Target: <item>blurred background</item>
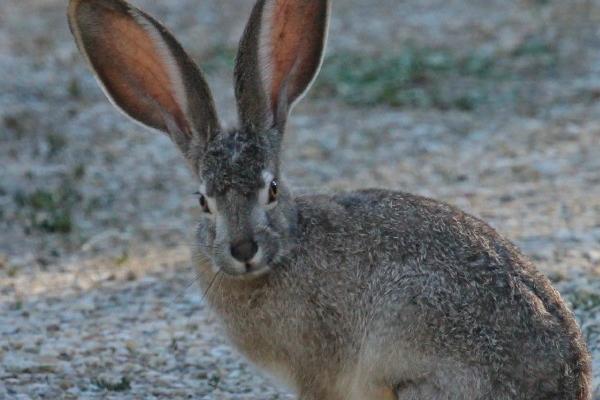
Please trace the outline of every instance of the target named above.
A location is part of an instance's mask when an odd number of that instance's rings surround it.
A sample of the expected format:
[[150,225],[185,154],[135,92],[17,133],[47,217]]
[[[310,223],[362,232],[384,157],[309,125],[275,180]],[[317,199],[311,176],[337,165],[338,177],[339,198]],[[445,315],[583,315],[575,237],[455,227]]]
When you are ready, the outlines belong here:
[[[136,126],[112,108],[76,51],[65,20],[67,0],[3,0],[0,4],[0,382],[0,398],[140,398],[283,399],[289,397],[262,378],[228,346],[212,315],[205,309],[191,264],[189,246],[198,212],[194,192],[197,186],[170,140]],[[295,109],[286,138],[284,170],[299,192],[342,190],[374,186],[407,191],[444,200],[480,217],[516,243],[546,273],[574,309],[594,357],[595,387],[600,386],[600,0],[335,0],[326,64],[308,97]],[[235,123],[232,76],[234,51],[254,1],[184,0],[134,2],[165,22],[207,73],[223,121]]]

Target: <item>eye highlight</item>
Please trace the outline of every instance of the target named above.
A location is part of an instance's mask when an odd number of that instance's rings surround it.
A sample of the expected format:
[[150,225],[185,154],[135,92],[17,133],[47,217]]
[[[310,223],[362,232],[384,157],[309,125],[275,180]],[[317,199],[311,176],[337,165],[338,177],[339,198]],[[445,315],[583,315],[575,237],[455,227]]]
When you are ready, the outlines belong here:
[[277,201],[279,190],[277,180],[273,179],[270,184],[269,188],[268,197],[268,204],[271,204]]

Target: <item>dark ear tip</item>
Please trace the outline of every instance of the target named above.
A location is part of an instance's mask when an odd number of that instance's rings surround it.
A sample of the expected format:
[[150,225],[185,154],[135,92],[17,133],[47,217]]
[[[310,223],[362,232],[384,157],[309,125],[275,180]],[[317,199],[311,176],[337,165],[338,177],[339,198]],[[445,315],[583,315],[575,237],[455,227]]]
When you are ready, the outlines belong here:
[[69,18],[69,20],[72,20],[74,17],[77,10],[81,4],[83,0],[70,0],[68,5],[68,9],[67,14]]
[[102,3],[100,0],[100,2],[96,0],[70,0],[68,8],[69,8],[69,14],[75,15],[73,14],[81,9],[81,8],[86,6],[89,7],[93,5],[98,3]]
[[90,11],[92,6],[96,3],[99,3],[95,0],[69,0],[68,13],[69,22],[72,24],[78,23],[82,16],[82,10],[85,14],[85,11]]
[[81,17],[81,12],[84,11],[92,12],[99,9],[112,10],[123,12],[132,9],[132,6],[124,0],[69,0],[68,10],[67,15],[68,13],[69,20],[76,21],[78,17]]

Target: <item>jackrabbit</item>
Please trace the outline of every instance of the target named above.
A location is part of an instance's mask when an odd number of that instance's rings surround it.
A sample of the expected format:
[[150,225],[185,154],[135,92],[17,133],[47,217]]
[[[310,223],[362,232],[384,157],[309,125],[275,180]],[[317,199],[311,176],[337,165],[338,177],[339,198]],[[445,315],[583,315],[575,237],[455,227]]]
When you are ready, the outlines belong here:
[[170,33],[152,17],[121,0],[71,0],[68,12],[70,26],[78,46],[110,100],[127,115],[145,125],[168,134],[182,152],[198,180],[203,218],[197,230],[197,262],[205,291],[216,280],[207,297],[236,347],[258,366],[271,373],[306,400],[423,399],[540,399],[590,400],[590,360],[578,326],[556,290],[514,246],[483,222],[446,204],[410,194],[381,190],[367,190],[331,195],[294,196],[280,174],[280,156],[287,115],[313,82],[322,62],[330,12],[329,0],[258,0],[240,43],[235,72],[239,128],[222,130],[205,77]]

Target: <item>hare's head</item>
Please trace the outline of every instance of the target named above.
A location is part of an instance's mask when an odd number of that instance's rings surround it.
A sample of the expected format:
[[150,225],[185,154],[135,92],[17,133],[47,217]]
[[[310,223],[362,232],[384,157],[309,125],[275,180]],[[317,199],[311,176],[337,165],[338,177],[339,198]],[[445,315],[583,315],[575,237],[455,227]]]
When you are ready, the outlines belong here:
[[198,229],[198,240],[201,250],[210,255],[216,268],[232,275],[255,276],[266,272],[290,251],[295,222],[295,211],[291,197],[280,176],[279,157],[287,118],[291,109],[307,90],[314,79],[322,62],[330,6],[328,0],[258,0],[241,41],[235,69],[236,96],[240,123],[237,129],[226,130],[221,128],[209,88],[200,70],[168,31],[153,18],[122,0],[71,0],[69,8],[69,23],[79,48],[88,62],[109,99],[125,114],[144,125],[168,134],[183,154],[199,181],[199,201],[205,216]]

